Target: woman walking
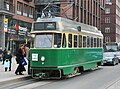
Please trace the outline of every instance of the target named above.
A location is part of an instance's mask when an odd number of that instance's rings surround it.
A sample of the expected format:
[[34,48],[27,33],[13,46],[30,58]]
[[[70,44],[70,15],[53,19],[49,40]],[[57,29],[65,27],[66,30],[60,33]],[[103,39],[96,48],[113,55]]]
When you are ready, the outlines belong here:
[[19,72],[19,75],[23,75],[22,72],[25,71],[26,71],[24,65],[22,65],[22,61],[24,58],[24,52],[25,54],[24,49],[24,45],[22,44],[20,44],[20,47],[16,56],[17,60],[20,60],[18,61],[17,61],[19,65],[18,66],[15,72],[15,73],[17,76]]

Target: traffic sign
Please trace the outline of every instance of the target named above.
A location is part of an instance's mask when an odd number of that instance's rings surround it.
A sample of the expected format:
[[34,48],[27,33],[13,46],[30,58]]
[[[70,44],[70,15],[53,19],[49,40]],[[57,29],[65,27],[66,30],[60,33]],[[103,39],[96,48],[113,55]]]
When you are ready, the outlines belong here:
[[4,24],[4,27],[7,28],[8,28],[8,24]]
[[13,38],[13,34],[10,34],[10,38]]
[[6,18],[4,18],[4,24],[8,24],[8,19]]
[[4,32],[8,32],[8,28],[4,27]]

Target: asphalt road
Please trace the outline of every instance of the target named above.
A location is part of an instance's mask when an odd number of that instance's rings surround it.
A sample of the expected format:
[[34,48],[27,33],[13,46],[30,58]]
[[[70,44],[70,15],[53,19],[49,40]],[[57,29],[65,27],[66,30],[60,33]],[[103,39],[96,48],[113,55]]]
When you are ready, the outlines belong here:
[[[57,81],[53,83],[46,84],[46,85],[35,88],[33,89],[109,89],[114,83],[120,79],[120,63],[119,65],[113,66],[103,66],[97,70],[92,71],[88,71],[83,74],[82,74],[79,76],[72,78],[63,80]],[[111,89],[120,89],[116,87],[118,86],[115,87]]]
[[[27,80],[26,79],[24,80],[20,80],[22,81],[15,82],[11,84],[10,83],[6,85],[2,86],[0,86],[3,89],[120,89],[120,82],[116,84],[116,82],[120,80],[120,63],[119,65],[113,66],[102,66],[98,69],[97,70],[87,71],[80,75],[69,79],[53,80],[37,80],[31,79]],[[114,84],[115,86],[115,87],[113,86]]]

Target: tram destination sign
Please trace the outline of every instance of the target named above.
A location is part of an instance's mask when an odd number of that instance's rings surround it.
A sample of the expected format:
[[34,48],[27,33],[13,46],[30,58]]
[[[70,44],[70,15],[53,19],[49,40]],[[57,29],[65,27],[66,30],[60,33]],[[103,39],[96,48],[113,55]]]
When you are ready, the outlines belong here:
[[34,23],[34,29],[35,31],[48,30],[56,30],[56,22],[36,22],[38,23]]

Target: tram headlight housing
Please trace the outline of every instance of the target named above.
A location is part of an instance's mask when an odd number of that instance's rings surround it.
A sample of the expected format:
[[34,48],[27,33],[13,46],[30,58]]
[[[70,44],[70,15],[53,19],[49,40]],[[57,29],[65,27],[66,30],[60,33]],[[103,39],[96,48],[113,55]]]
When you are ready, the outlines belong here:
[[38,61],[38,54],[34,53],[32,55],[32,61]]

